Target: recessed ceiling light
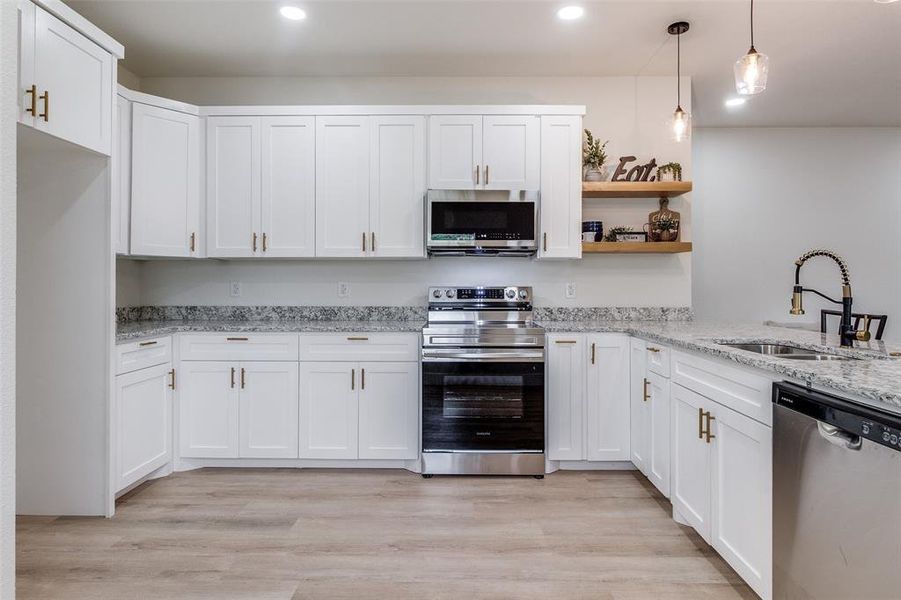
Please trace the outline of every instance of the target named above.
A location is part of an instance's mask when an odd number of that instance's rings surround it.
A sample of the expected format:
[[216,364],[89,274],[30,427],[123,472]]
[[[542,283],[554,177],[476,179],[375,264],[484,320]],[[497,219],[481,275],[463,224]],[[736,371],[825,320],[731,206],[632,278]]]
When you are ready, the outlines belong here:
[[297,21],[302,20],[306,18],[306,14],[304,10],[298,7],[294,6],[284,6],[280,8],[280,13],[284,18]]
[[875,0],[876,3],[887,4],[897,2],[900,0]]
[[725,101],[725,106],[730,107],[735,107],[743,105],[747,102],[745,98],[730,98]]
[[562,20],[577,20],[584,16],[584,9],[580,6],[572,5],[560,8],[557,12],[557,17]]

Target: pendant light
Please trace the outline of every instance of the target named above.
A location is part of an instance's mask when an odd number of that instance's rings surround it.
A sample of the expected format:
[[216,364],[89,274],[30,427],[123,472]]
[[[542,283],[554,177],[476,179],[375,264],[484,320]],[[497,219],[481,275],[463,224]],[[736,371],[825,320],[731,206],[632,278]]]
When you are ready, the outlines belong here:
[[689,30],[689,23],[681,21],[670,24],[667,29],[668,33],[677,37],[677,107],[673,114],[671,121],[671,136],[674,141],[679,142],[686,140],[690,137],[691,129],[691,115],[681,107],[681,35]]
[[736,61],[734,67],[734,74],[737,93],[741,95],[753,95],[761,93],[766,89],[768,69],[768,57],[764,54],[758,53],[754,46],[754,28],[753,24],[754,6],[754,0],[750,0],[750,49],[747,53]]

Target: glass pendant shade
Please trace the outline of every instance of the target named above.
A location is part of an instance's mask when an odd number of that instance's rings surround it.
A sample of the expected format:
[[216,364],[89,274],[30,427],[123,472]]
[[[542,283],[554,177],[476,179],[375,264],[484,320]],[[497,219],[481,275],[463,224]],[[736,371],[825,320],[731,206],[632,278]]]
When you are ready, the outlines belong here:
[[681,142],[690,138],[691,132],[691,115],[679,106],[675,111],[671,120],[671,136],[674,141]]
[[767,55],[759,53],[752,47],[747,54],[743,56],[735,62],[734,69],[734,74],[737,93],[741,95],[754,95],[765,91],[767,83],[768,67],[768,59]]

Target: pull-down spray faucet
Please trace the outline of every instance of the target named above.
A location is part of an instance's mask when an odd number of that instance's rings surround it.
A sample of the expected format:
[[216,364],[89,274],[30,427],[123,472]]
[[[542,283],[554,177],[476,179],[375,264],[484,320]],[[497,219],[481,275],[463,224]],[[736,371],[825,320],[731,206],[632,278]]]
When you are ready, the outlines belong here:
[[[822,249],[815,249],[805,253],[796,260],[795,282],[792,297],[792,307],[789,314],[796,315],[803,315],[804,311],[802,303],[802,292],[812,292],[831,302],[842,305],[842,313],[839,333],[841,347],[852,347],[854,341],[869,341],[870,336],[866,322],[864,330],[860,331],[855,330],[851,324],[852,314],[852,298],[849,273],[846,262],[834,252]],[[842,293],[842,301],[835,300],[816,290],[802,287],[799,280],[801,267],[810,259],[817,256],[828,257],[837,263],[841,273]]]

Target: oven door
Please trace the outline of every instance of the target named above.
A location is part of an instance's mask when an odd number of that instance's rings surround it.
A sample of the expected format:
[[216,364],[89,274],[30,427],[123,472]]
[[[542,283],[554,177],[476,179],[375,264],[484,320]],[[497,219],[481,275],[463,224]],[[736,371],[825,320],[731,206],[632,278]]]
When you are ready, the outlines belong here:
[[480,349],[460,349],[453,358],[454,351],[425,349],[423,358],[422,431],[424,452],[544,452],[544,372],[543,349],[529,351],[505,350],[484,352]]

